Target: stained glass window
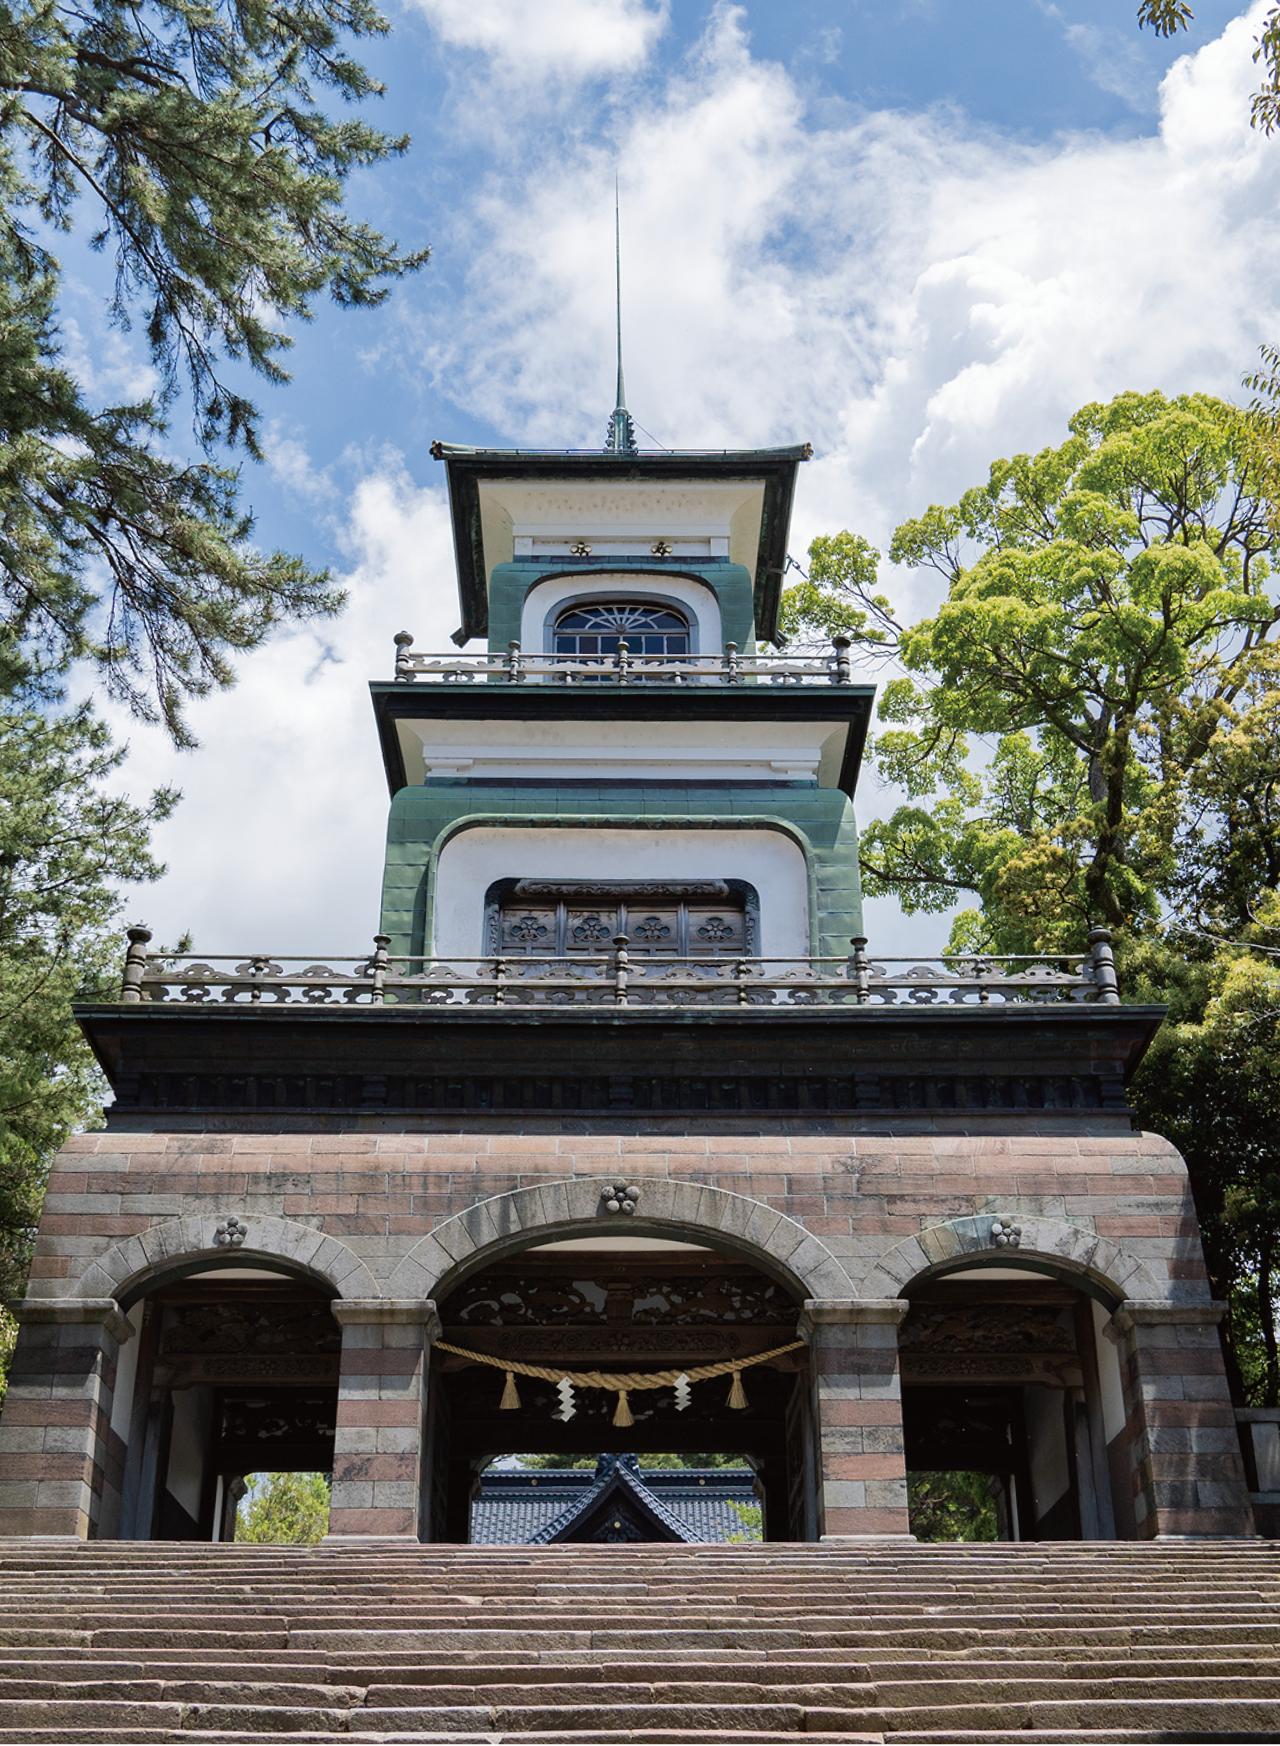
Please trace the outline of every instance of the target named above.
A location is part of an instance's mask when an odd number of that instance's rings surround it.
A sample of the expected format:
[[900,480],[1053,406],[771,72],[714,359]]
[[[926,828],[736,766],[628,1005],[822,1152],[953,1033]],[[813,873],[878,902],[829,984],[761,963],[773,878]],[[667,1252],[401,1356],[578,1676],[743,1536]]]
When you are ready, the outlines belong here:
[[555,625],[554,653],[583,656],[616,655],[620,640],[625,640],[632,655],[684,655],[690,652],[689,622],[681,612],[659,603],[627,602],[594,602],[576,605],[561,614]]

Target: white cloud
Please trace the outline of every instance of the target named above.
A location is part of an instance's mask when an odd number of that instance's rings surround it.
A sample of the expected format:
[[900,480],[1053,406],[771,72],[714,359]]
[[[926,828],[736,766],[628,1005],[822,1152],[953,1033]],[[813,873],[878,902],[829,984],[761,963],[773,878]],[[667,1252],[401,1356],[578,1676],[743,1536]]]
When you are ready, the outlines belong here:
[[[1260,340],[1278,336],[1280,152],[1247,126],[1259,5],[1165,77],[1158,137],[1124,140],[1085,134],[1034,147],[971,126],[954,113],[877,113],[828,125],[807,115],[801,90],[782,67],[754,59],[732,7],[717,8],[700,49],[670,79],[635,90],[612,137],[536,124],[473,193],[468,218],[476,275],[456,311],[417,335],[417,353],[456,403],[522,442],[598,446],[612,401],[612,174],[621,160],[627,375],[633,412],[668,446],[740,446],[813,440],[818,458],[802,471],[792,550],[820,531],[849,525],[884,543],[897,521],[982,479],[994,456],[1060,441],[1076,406],[1130,388],[1235,392]],[[177,779],[189,797],[159,841],[175,872],[140,903],[168,934],[190,923],[202,948],[357,949],[374,928],[386,806],[364,680],[390,670],[392,633],[405,624],[422,648],[446,646],[457,616],[444,496],[381,462],[357,489],[348,517],[354,603],[335,626],[294,632],[243,663],[241,686],[197,712],[202,751],[183,759],[134,731],[133,785]],[[451,39],[496,55],[555,21],[551,8],[431,0],[427,9]],[[558,13],[599,27],[582,55],[613,53],[655,10],[581,2]],[[282,440],[275,464],[295,491],[319,489],[304,452]],[[928,600],[927,585],[902,576],[893,582],[906,612]],[[924,949],[920,922],[910,923],[899,950]],[[894,936],[889,915],[875,918],[881,951]],[[491,37],[499,17],[511,26],[505,49]]]
[[1234,391],[1260,340],[1276,332],[1280,154],[1247,125],[1257,7],[1164,79],[1160,136],[1133,140],[1085,134],[1034,147],[975,129],[954,113],[878,113],[834,126],[814,125],[785,69],[754,59],[733,8],[718,8],[699,56],[646,101],[635,103],[618,138],[527,154],[476,203],[478,272],[448,339],[421,348],[443,389],[523,442],[598,443],[611,397],[612,162],[621,160],[627,377],[633,411],[661,442],[675,446],[814,441],[821,458],[805,472],[797,510],[797,547],[819,528],[847,522],[884,539],[898,519],[981,478],[995,454],[1062,439],[1066,417],[1082,402],[1132,387]]
[[668,21],[668,0],[652,6],[645,0],[414,0],[446,43],[455,48],[478,51],[502,66],[530,77],[556,79],[591,77],[635,69],[645,62]]
[[355,488],[343,537],[354,561],[346,580],[351,602],[340,620],[292,630],[240,663],[240,684],[198,706],[192,718],[202,743],[194,753],[176,753],[161,736],[114,713],[113,727],[132,747],[125,775],[135,799],[162,782],[182,787],[184,803],[155,834],[155,852],[171,869],[160,884],[129,893],[127,908],[167,941],[191,927],[199,951],[361,952],[377,929],[387,798],[366,681],[392,675],[395,631],[412,627],[422,648],[444,646],[458,619],[446,496],[440,486],[418,487],[394,457],[386,457]]

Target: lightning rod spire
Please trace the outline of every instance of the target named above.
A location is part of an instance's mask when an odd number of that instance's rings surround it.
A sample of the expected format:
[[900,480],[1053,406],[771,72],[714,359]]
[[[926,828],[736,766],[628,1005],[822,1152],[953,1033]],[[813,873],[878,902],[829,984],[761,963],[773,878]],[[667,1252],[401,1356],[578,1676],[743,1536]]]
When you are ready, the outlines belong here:
[[615,258],[616,282],[617,362],[616,404],[609,422],[606,444],[606,452],[633,455],[638,453],[634,423],[626,407],[622,347],[620,237],[620,216],[618,180],[615,174]]

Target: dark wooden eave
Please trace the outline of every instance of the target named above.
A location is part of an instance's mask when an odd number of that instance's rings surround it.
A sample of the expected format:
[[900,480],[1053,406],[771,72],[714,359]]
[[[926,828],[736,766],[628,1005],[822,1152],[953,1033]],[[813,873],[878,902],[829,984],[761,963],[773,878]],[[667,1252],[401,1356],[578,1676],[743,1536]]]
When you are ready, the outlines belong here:
[[813,453],[809,444],[767,450],[671,451],[633,455],[596,451],[554,451],[488,450],[434,442],[430,453],[446,465],[462,615],[460,642],[488,634],[487,570],[481,527],[479,485],[483,479],[560,480],[632,480],[745,479],[764,483],[764,497],[754,580],[754,605],[757,639],[772,641],[776,631],[797,467]]
[[[77,1005],[76,1016],[116,1094],[112,1125],[275,1127],[330,1117],[343,1125],[368,1116],[412,1123],[415,1107],[408,1088],[425,1078],[500,1085],[527,1080],[610,1085],[610,1114],[656,1124],[687,1119],[678,1109],[627,1103],[625,1086],[642,1083],[750,1081],[845,1087],[844,1101],[821,1106],[834,1120],[911,1121],[914,1110],[885,1099],[888,1084],[943,1082],[978,1087],[978,1102],[920,1110],[922,1122],[980,1132],[991,1121],[1101,1123],[1111,1131],[1129,1119],[1124,1089],[1164,1018],[1162,1007],[1077,1004],[847,1006],[822,1009],[607,1007],[569,1012],[560,1007],[390,1006],[146,1003]],[[983,1086],[1069,1082],[1090,1092],[1081,1108],[984,1102]],[[533,1117],[582,1125],[605,1106],[514,1107],[497,1101],[457,1109],[457,1117],[526,1124]],[[276,1086],[308,1076],[355,1087],[345,1106],[288,1109],[275,1095]],[[271,1091],[250,1107],[234,1107],[215,1093],[165,1104],[160,1086],[250,1083]],[[731,1119],[768,1129],[793,1119],[776,1099],[758,1114],[740,1104]],[[714,1122],[728,1120],[723,1105],[700,1105]],[[806,1090],[798,1110],[815,1110]]]

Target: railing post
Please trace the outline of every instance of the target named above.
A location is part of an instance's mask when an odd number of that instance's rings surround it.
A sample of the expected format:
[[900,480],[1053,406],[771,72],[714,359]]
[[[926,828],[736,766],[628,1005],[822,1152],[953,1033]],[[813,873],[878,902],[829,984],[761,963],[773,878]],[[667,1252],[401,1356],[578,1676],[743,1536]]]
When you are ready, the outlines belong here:
[[860,1005],[869,1003],[869,963],[866,949],[868,942],[867,936],[853,936],[850,942],[853,950],[848,963],[848,974],[856,988],[856,1003]]
[[727,641],[724,648],[724,669],[727,684],[736,684],[741,682],[739,663],[739,647],[736,642]]
[[749,961],[745,959],[737,959],[734,964],[734,975],[737,992],[737,1002],[739,1006],[749,1004],[748,991],[748,979],[750,975]]
[[250,960],[250,1003],[261,1003],[261,979],[265,974],[271,962],[270,958],[265,955],[254,955]]
[[378,934],[374,936],[375,951],[369,959],[369,967],[372,973],[372,982],[371,1003],[377,1005],[385,1004],[385,987],[388,968],[388,956],[387,949],[392,937],[385,934]]
[[394,642],[396,646],[395,669],[395,680],[400,681],[411,681],[415,676],[410,662],[409,651],[415,639],[410,633],[403,631],[395,635]]
[[613,963],[614,1001],[618,1006],[627,1004],[627,989],[629,969],[629,959],[628,952],[629,936],[623,933],[613,936],[612,943],[615,949]]
[[1091,929],[1087,937],[1090,950],[1093,979],[1099,991],[1099,1001],[1103,1004],[1113,1005],[1120,1004],[1120,999],[1111,942],[1112,936],[1109,929],[1099,926]]
[[525,677],[523,667],[521,651],[521,644],[518,640],[514,640],[509,643],[509,653],[507,663],[509,683],[521,683]]
[[493,973],[495,986],[494,1001],[496,1005],[504,1004],[506,998],[505,985],[508,974],[506,962],[499,956],[494,959]]
[[629,645],[624,638],[620,638],[615,659],[615,665],[618,676],[618,683],[623,684],[628,683],[630,675],[630,654]]
[[852,673],[851,660],[848,652],[851,646],[852,639],[842,633],[834,635],[832,640],[836,655],[833,673],[833,684],[845,685],[852,682]]
[[151,930],[143,927],[134,927],[127,930],[128,944],[122,980],[121,1000],[125,1003],[138,1003],[142,1001],[141,986],[148,959],[146,947],[152,938]]

